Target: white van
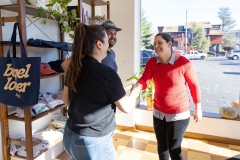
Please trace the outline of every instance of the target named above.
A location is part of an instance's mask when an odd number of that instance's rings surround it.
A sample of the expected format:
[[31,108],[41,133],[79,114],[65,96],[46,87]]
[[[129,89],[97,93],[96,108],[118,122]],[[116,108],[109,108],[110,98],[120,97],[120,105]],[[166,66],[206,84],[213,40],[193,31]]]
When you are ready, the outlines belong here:
[[190,59],[197,59],[202,60],[206,58],[206,54],[198,52],[199,51],[193,51],[191,50],[189,54],[185,54],[185,58],[186,57]]

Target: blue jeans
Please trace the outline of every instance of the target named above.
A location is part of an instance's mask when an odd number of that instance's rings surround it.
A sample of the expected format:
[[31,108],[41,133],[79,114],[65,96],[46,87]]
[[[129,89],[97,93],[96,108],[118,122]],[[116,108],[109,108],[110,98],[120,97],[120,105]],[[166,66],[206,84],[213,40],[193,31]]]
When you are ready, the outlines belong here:
[[101,137],[92,137],[82,136],[70,130],[68,126],[66,125],[65,125],[63,141],[64,148],[67,153],[71,156],[72,160],[118,160],[118,156],[114,147],[113,141],[112,138],[112,132],[105,136]]

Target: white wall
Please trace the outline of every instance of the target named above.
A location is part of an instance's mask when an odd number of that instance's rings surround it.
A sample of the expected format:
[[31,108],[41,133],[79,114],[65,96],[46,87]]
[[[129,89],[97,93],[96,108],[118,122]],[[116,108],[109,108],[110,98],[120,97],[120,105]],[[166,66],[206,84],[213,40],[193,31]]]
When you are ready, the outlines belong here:
[[140,4],[140,0],[110,0],[110,19],[114,22],[117,27],[122,28],[122,31],[118,32],[118,39],[117,43],[113,48],[113,49],[116,53],[118,68],[118,73],[121,78],[122,82],[125,84],[127,83],[126,80],[128,78],[138,71],[139,71],[140,59]]
[[[114,22],[117,27],[122,28],[122,31],[119,31],[117,35],[117,41],[116,45],[112,48],[116,54],[116,60],[118,67],[118,73],[125,87],[128,88],[133,82],[126,82],[126,79],[130,77],[134,74],[139,71],[140,59],[140,4],[140,0],[110,0],[110,19]],[[127,114],[123,113],[118,110],[116,114],[116,121],[117,125],[128,126],[135,126],[135,110]],[[102,15],[106,15],[106,6],[102,7]]]

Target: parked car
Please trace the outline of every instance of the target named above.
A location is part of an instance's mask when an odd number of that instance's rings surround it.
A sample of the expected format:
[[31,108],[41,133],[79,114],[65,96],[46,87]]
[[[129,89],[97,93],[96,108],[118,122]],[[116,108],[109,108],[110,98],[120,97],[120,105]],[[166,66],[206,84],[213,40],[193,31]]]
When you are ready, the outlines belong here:
[[238,60],[240,56],[240,50],[230,50],[230,51],[226,53],[226,58],[236,60]]
[[188,59],[190,59],[186,56],[184,55],[186,55],[184,51],[180,50],[173,50],[173,52],[174,54],[179,56],[183,56]]
[[153,57],[156,57],[158,55],[152,50],[141,50],[140,54],[141,52],[140,57],[140,65],[143,67],[145,67],[146,64],[149,59]]
[[189,54],[185,54],[184,56],[190,59],[197,59],[202,60],[206,58],[206,54],[198,52],[199,51],[190,51],[190,53]]

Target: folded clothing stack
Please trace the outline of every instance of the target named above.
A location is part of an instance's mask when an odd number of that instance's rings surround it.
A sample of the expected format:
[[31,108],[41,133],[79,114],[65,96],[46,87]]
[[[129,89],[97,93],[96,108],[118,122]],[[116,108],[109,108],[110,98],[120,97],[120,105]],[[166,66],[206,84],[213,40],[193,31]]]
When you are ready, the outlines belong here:
[[[50,109],[45,105],[47,104],[43,103],[39,102],[39,103],[31,107],[31,116],[34,117],[41,113],[46,111]],[[24,118],[24,110],[22,109],[17,107],[15,116],[17,116],[19,118]]]
[[61,115],[52,115],[52,119],[53,121],[51,123],[52,128],[53,127],[58,131],[62,133],[64,132],[64,129],[68,118],[60,114]]
[[[39,97],[38,104],[35,105],[31,107],[31,116],[34,117],[41,113],[60,105],[64,104],[64,103],[61,99],[61,92],[54,94],[56,93],[51,93],[47,92],[42,94],[40,92]],[[17,116],[19,118],[24,118],[24,110],[20,108],[17,108],[15,116]]]
[[42,100],[46,102],[46,106],[50,108],[51,109],[52,109],[57,106],[60,105],[64,104],[64,103],[61,99],[61,94],[59,93],[56,94],[47,92],[46,93],[40,94],[41,101]]
[[[48,148],[50,144],[48,140],[46,140],[41,136],[37,135],[33,135],[32,140],[33,138],[33,155],[34,157],[38,156],[48,149]],[[10,144],[10,153],[12,156],[17,155],[25,157],[27,157],[26,147],[25,146],[21,146],[16,144]],[[26,142],[26,138],[24,137],[19,138],[20,141],[22,141]]]

